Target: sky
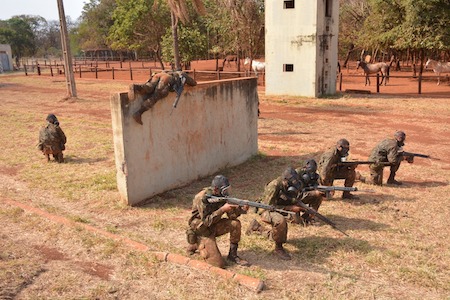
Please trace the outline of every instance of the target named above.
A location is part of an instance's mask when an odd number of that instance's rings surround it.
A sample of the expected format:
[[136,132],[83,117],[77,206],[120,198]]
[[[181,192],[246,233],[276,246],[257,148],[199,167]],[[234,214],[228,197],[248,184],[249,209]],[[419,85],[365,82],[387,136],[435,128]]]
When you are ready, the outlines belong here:
[[[55,20],[59,20],[57,0],[0,0],[0,20],[6,20],[16,15],[37,15],[43,17],[48,21]],[[89,0],[63,0],[64,11],[67,18],[69,15],[72,21],[76,21],[78,17],[80,17],[85,2],[89,3]]]

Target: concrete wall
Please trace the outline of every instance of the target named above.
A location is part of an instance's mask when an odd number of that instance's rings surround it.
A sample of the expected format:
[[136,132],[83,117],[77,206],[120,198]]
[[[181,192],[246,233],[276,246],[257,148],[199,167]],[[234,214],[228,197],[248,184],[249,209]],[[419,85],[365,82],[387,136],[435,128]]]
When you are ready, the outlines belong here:
[[[266,95],[289,95],[315,97],[327,94],[335,94],[336,88],[337,48],[339,8],[339,0],[311,0],[309,1],[295,1],[295,8],[284,8],[284,1],[266,1],[265,25],[266,29],[266,51],[265,55],[266,65]],[[293,72],[288,72],[282,67],[287,64],[293,65]],[[325,14],[326,7],[330,8],[328,18]]]
[[10,45],[6,44],[0,44],[0,60],[2,64],[3,70],[4,71],[12,71],[13,69],[12,53]]
[[201,83],[194,87],[186,86],[177,107],[171,112],[176,93],[171,93],[142,115],[143,125],[136,123],[131,115],[140,107],[141,99],[129,102],[127,93],[111,95],[111,107],[118,189],[124,201],[131,206],[155,195],[186,184],[199,178],[213,174],[222,168],[237,165],[243,162],[258,152],[257,117],[258,104],[257,83],[255,78]]

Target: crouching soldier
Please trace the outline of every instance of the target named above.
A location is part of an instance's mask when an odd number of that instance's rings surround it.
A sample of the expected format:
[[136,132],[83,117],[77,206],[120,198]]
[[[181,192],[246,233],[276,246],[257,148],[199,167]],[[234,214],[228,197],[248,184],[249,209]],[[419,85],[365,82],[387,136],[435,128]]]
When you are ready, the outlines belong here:
[[49,114],[46,119],[47,125],[41,128],[39,134],[39,138],[38,149],[43,152],[43,154],[47,156],[47,161],[50,161],[50,155],[52,155],[59,164],[64,162],[63,154],[63,150],[65,150],[65,145],[67,141],[66,136],[62,129],[60,128],[58,118],[53,114]]
[[[189,254],[194,254],[197,250],[203,258],[210,264],[217,267],[224,268],[225,262],[216,243],[216,237],[230,233],[230,245],[229,252],[227,259],[232,262],[242,266],[249,266],[249,263],[238,256],[237,251],[241,236],[241,224],[238,218],[240,215],[247,212],[248,207],[241,207],[224,202],[209,202],[209,196],[224,197],[228,196],[230,185],[228,179],[222,175],[217,175],[213,180],[211,186],[203,189],[193,198],[192,214],[189,220],[189,229],[187,230],[188,250]],[[226,217],[222,218],[225,213]]]

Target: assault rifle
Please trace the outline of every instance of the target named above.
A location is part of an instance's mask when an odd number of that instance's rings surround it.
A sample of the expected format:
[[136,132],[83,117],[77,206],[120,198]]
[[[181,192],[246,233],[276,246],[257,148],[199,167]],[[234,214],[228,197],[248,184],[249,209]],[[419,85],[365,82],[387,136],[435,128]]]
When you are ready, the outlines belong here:
[[408,157],[415,157],[428,158],[432,158],[428,155],[415,153],[409,152],[402,151],[404,152],[399,152],[400,157],[401,156]]
[[172,114],[173,110],[174,109],[176,108],[179,101],[181,95],[183,91],[185,82],[186,82],[186,78],[184,74],[180,73],[178,74],[179,78],[177,79],[175,79],[175,84],[174,82],[173,88],[176,93],[176,98],[172,106],[172,109],[170,114]]
[[247,205],[251,207],[259,208],[264,209],[270,211],[275,211],[281,213],[285,213],[295,215],[296,213],[292,211],[289,211],[277,208],[274,206],[252,201],[235,198],[230,197],[226,197],[208,196],[208,202],[211,203],[226,202],[232,204],[237,205],[242,207]]
[[388,162],[384,162],[366,161],[346,161],[344,162],[340,162],[335,165],[340,166],[353,166],[363,164],[369,164],[367,165],[373,164],[377,164],[390,165],[390,163]]
[[307,212],[309,215],[316,216],[321,220],[332,227],[332,228],[337,230],[344,234],[344,235],[349,236],[349,235],[342,230],[337,227],[336,224],[321,214],[314,209],[308,206],[300,200],[298,200],[297,205],[303,208],[306,214]]
[[354,191],[358,191],[358,188],[356,187],[349,187],[331,186],[314,185],[312,186],[308,186],[303,189],[303,191],[308,191],[317,190],[327,192],[327,193],[333,191],[347,191],[349,192]]

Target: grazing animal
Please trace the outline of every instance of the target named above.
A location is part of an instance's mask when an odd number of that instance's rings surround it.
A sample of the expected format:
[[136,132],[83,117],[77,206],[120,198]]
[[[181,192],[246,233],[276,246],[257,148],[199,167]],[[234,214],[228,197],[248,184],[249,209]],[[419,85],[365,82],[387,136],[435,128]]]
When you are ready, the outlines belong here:
[[369,84],[370,86],[370,81],[369,74],[375,74],[379,72],[381,72],[382,78],[380,85],[384,82],[384,85],[386,85],[389,79],[389,67],[386,63],[382,62],[371,64],[361,60],[357,60],[357,70],[360,66],[364,71],[365,75],[365,85]]
[[450,73],[450,62],[445,62],[447,63],[436,61],[437,60],[428,59],[425,65],[426,70],[429,67],[436,73],[438,77],[438,81],[437,85],[440,85],[440,74],[443,73]]
[[237,55],[227,55],[224,60],[223,62],[223,66],[224,68],[226,62],[227,64],[228,65],[226,66],[231,67],[231,62],[234,62],[236,66],[237,65],[237,61],[238,61]]
[[[251,65],[253,70],[255,74],[255,76],[258,76],[258,72],[263,72],[265,69],[265,62],[261,62],[254,60],[252,60],[252,64]],[[250,64],[251,59],[247,57],[244,62],[244,65]]]

